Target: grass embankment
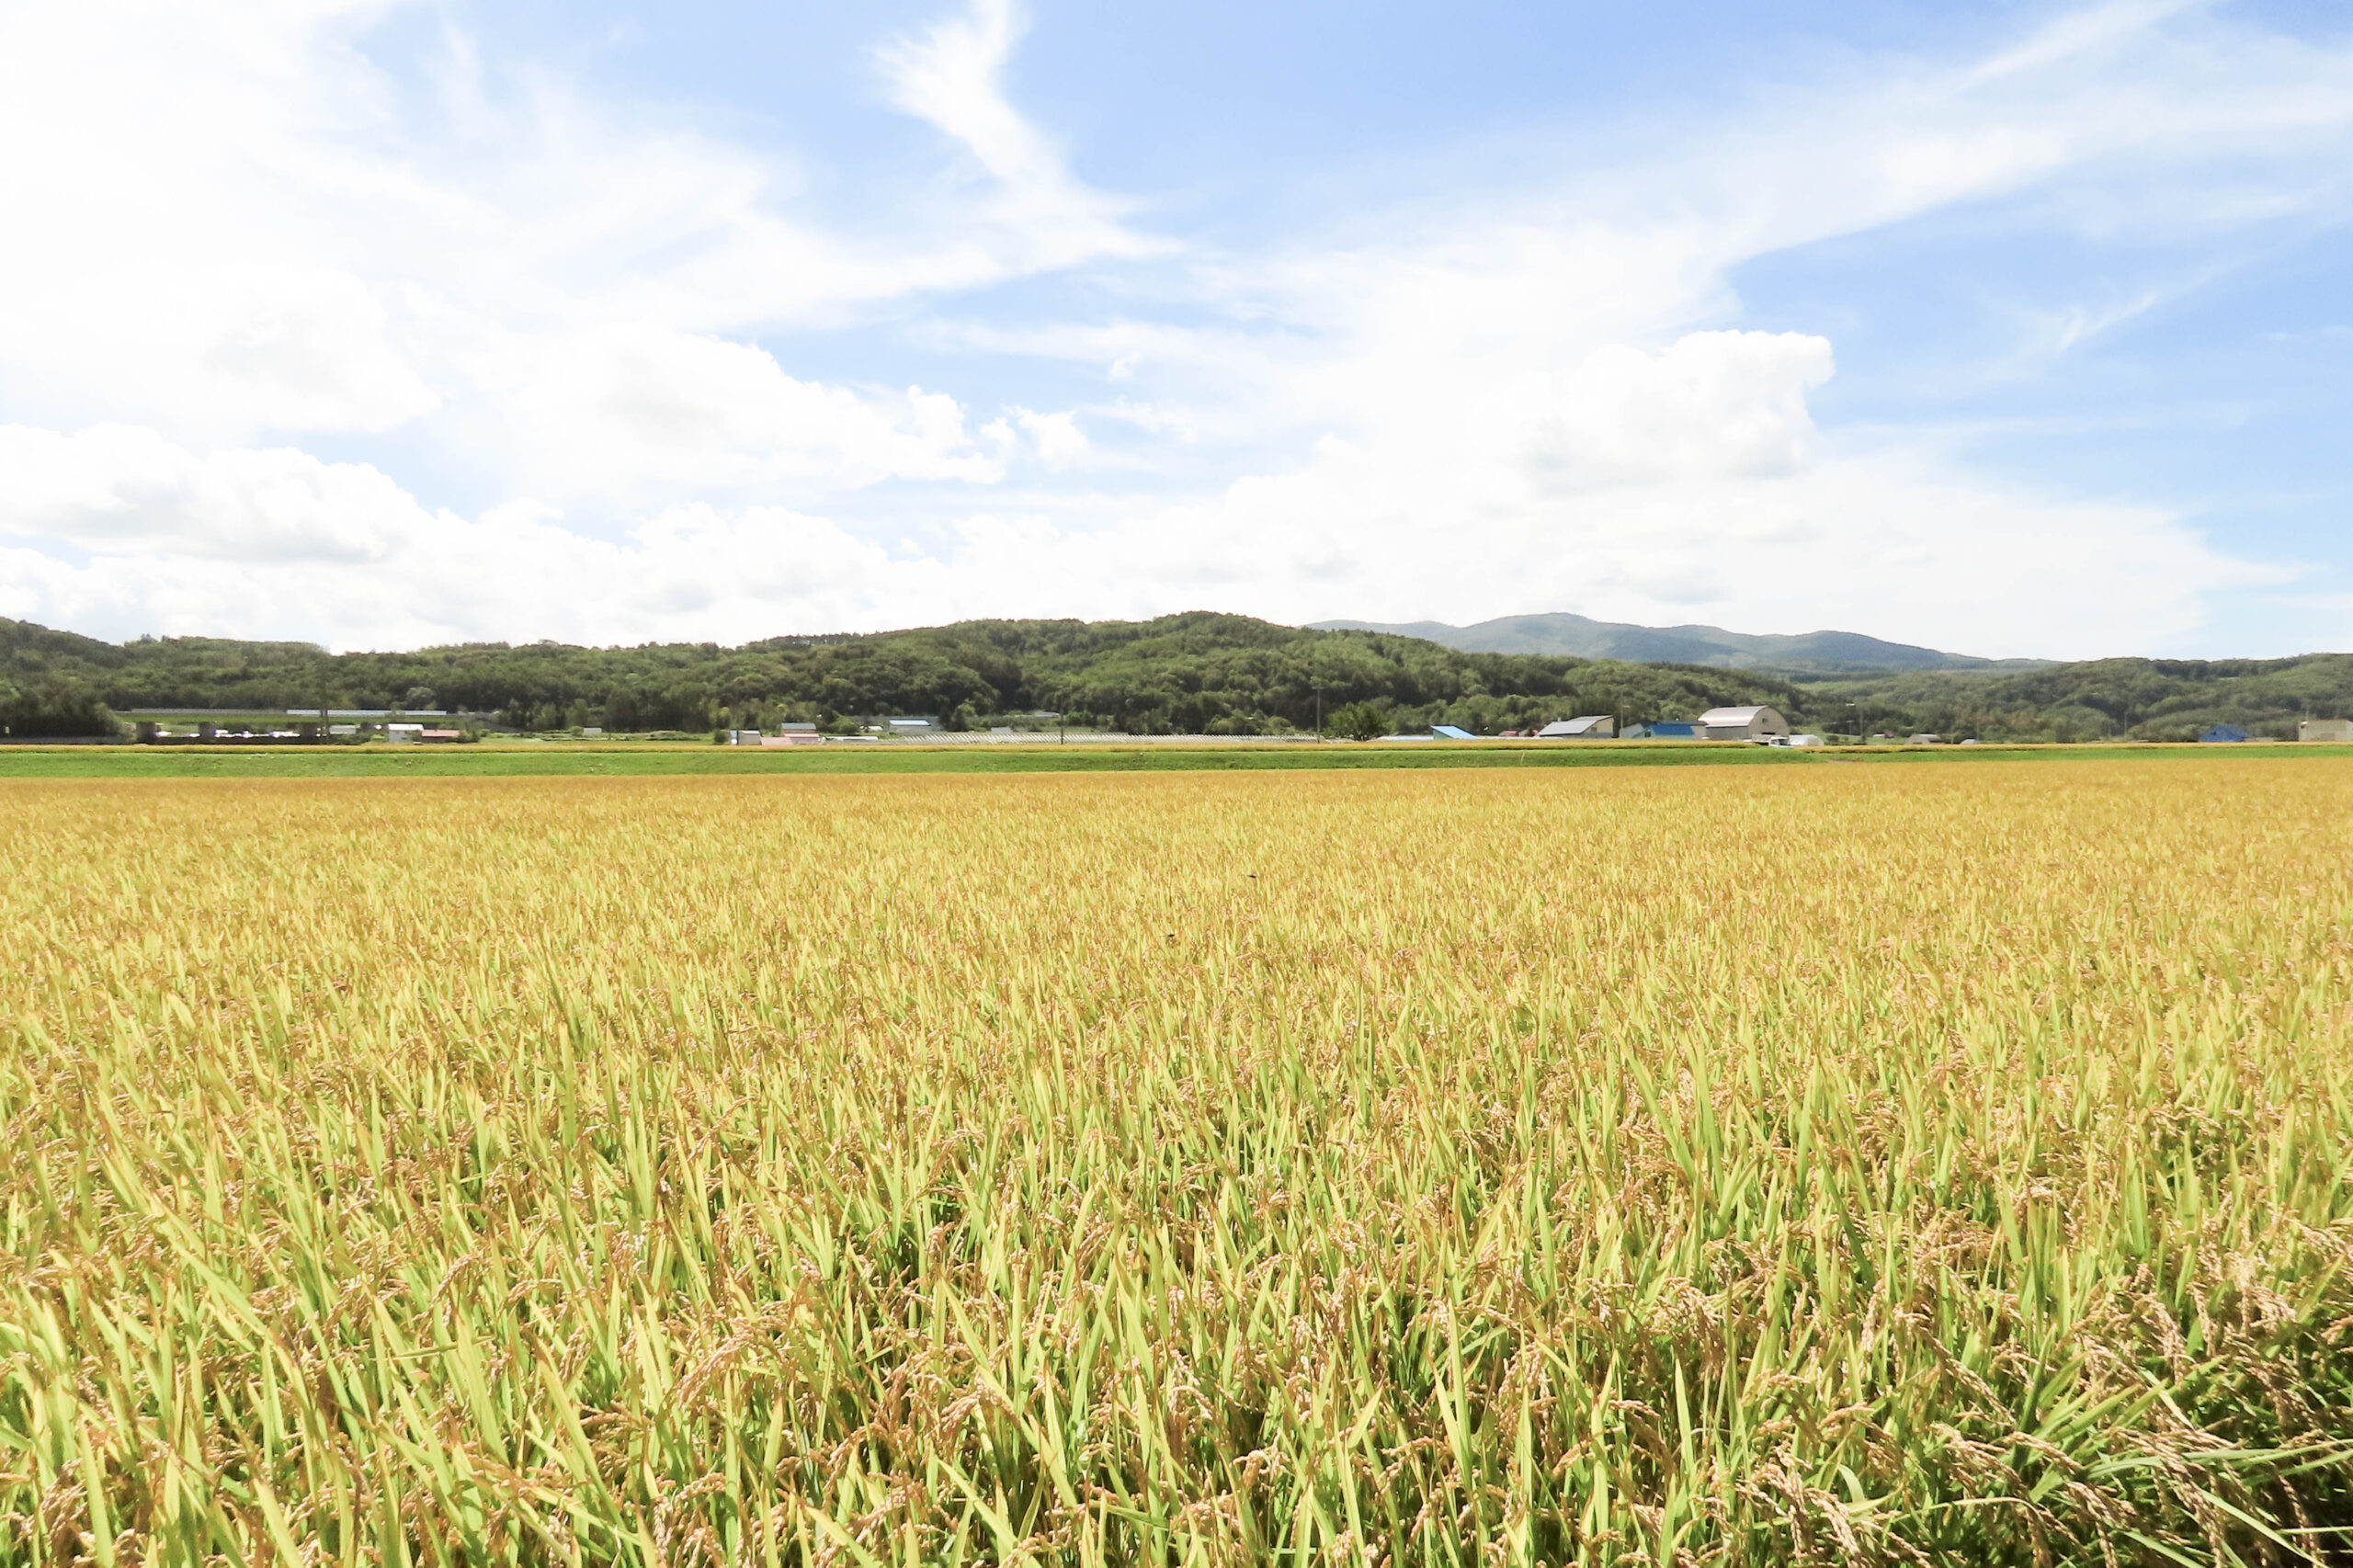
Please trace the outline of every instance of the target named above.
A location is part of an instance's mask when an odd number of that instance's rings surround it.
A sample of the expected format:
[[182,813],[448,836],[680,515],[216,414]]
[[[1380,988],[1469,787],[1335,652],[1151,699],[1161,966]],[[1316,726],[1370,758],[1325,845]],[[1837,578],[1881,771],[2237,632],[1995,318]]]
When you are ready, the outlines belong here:
[[2239,756],[2042,768],[1805,767],[1164,777],[616,780],[12,784],[0,789],[0,1560],[24,1563],[1206,1562],[2197,1562],[2325,1551],[2353,1517],[2353,768]]
[[[2101,761],[2163,756],[2213,758],[2216,748],[2188,745],[1778,748],[1722,743],[1632,742],[1345,744],[899,744],[791,748],[752,748],[671,743],[490,743],[469,745],[257,746],[0,746],[0,778],[395,778],[943,774],[1756,766],[2041,760]],[[2239,747],[2239,756],[2353,757],[2353,746]]]

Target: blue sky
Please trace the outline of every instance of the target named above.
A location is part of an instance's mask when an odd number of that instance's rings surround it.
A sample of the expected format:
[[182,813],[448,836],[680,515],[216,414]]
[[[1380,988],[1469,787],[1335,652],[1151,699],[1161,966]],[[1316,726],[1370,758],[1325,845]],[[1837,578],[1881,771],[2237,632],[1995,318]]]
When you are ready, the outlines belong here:
[[739,639],[998,615],[1134,616],[1209,607],[1276,618],[1476,619],[1540,610],[1784,632],[1830,626],[1990,654],[2274,654],[2352,646],[2353,17],[2322,4],[417,4],[261,0],[223,7],[93,3],[0,6],[0,613],[95,632],[298,636],[348,648],[476,639]]

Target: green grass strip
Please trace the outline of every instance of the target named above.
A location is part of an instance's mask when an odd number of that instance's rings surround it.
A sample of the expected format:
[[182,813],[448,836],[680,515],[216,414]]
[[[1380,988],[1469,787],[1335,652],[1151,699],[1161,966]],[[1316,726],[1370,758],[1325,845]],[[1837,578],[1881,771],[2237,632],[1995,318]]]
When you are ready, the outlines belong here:
[[2353,747],[2308,744],[2225,747],[2184,744],[1786,749],[1733,744],[1574,743],[1553,745],[1467,744],[1205,746],[1000,745],[758,748],[623,743],[610,746],[489,744],[458,747],[0,746],[0,778],[328,778],[924,774],[1724,766],[1831,766],[2236,756],[2336,758],[2353,756]]

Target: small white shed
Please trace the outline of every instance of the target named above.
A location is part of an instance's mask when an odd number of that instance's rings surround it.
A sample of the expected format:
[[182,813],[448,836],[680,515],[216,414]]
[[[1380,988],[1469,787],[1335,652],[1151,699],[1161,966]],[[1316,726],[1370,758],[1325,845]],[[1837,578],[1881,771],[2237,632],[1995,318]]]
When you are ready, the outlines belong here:
[[1552,722],[1535,733],[1539,738],[1613,738],[1615,734],[1615,719],[1609,715],[1589,715]]

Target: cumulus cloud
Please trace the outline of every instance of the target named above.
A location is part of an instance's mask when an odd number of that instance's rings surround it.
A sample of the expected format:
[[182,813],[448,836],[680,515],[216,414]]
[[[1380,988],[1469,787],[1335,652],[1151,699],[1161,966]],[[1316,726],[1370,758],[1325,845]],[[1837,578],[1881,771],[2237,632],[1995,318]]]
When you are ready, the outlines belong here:
[[1528,463],[1531,477],[1543,488],[1586,490],[1674,479],[1733,479],[1784,476],[1797,471],[1814,451],[1814,429],[1805,401],[1805,392],[1830,377],[1833,355],[1828,340],[1807,335],[1715,332],[1688,335],[1657,353],[1620,345],[1598,350],[1571,373],[1534,376],[1526,392],[1529,420]]
[[1074,412],[1041,413],[1017,406],[1013,415],[1021,430],[1030,437],[1040,460],[1049,469],[1061,470],[1084,458],[1089,449],[1089,439],[1076,425]]
[[235,449],[198,455],[145,429],[105,425],[71,436],[19,426],[0,428],[0,533],[45,536],[77,548],[108,552],[128,548],[175,555],[247,562],[312,562],[358,564],[381,561],[427,520],[423,509],[392,480],[367,464],[324,462],[298,449]]
[[[0,614],[109,631],[201,632],[266,616],[272,632],[341,648],[409,646],[497,635],[507,640],[746,640],[784,628],[864,625],[894,598],[934,596],[948,570],[940,562],[903,562],[827,520],[777,507],[716,508],[699,503],[665,508],[618,539],[584,539],[550,508],[521,502],[472,518],[425,507],[370,468],[324,464],[285,451],[220,452],[200,460],[168,447],[149,448],[159,482],[151,495],[126,494],[119,479],[97,490],[70,484],[39,515],[0,514]],[[6,536],[25,519],[76,549],[78,561]]]
[[883,395],[793,378],[765,349],[716,337],[631,323],[579,333],[541,345],[500,396],[491,400],[472,437],[489,460],[505,460],[536,494],[634,500],[688,490],[720,491],[796,485],[850,489],[895,478],[993,483],[1004,472],[1001,459],[975,443],[955,398],[915,387]]
[[[2223,558],[2160,509],[2061,504],[1956,479],[1933,461],[1900,449],[1823,457],[1808,442],[1801,389],[1825,368],[1818,342],[1722,342],[1743,335],[1695,335],[1631,366],[1606,353],[1563,379],[1540,431],[1558,444],[1452,479],[1417,453],[1328,439],[1293,473],[1240,479],[1214,496],[1168,506],[1103,506],[1075,525],[1043,512],[978,511],[955,518],[945,543],[920,553],[886,548],[835,519],[774,506],[668,506],[618,539],[583,539],[551,508],[524,502],[468,518],[422,506],[373,469],[279,449],[193,454],[144,432],[104,427],[70,437],[0,429],[0,467],[13,481],[0,531],[63,540],[86,556],[76,562],[22,548],[0,552],[0,613],[118,631],[210,630],[229,614],[267,606],[275,631],[350,647],[471,638],[729,639],[996,614],[1053,614],[1074,601],[1111,615],[1206,603],[1290,619],[1349,609],[1378,618],[1478,617],[1494,608],[1499,573],[1524,604],[1603,603],[1640,619],[1804,628],[1885,617],[1927,641],[1995,653],[2093,653],[2194,626],[2205,591],[2278,578]],[[1761,355],[1775,366],[1746,403],[1716,384],[1709,364]],[[1625,415],[1612,395],[1633,388],[1643,453],[1690,461],[1623,463]],[[1575,485],[1561,483],[1559,450],[1608,455]]]
[[1807,335],[1701,331],[1649,349],[1611,344],[1557,369],[1532,369],[1492,381],[1435,365],[1383,399],[1364,437],[1324,437],[1287,472],[1244,477],[1216,494],[1161,507],[1129,509],[1057,546],[1062,572],[1087,580],[1154,584],[1159,604],[1211,603],[1283,619],[1476,619],[1508,611],[1573,607],[1658,624],[1699,619],[1765,630],[1855,627],[1992,653],[2083,655],[2142,646],[2196,628],[2208,593],[2281,580],[2282,574],[2230,559],[2164,507],[2051,499],[1961,475],[1924,442],[1833,442],[1814,427],[1806,395],[1834,374],[1832,345]]
[[[1450,619],[1461,622],[1519,609],[1584,605],[1653,625],[1691,620],[1782,631],[1863,627],[1984,653],[2086,656],[2139,647],[2196,627],[2208,592],[2280,580],[2281,574],[2223,557],[2163,508],[2057,502],[1957,478],[1915,451],[1854,455],[1773,475],[1665,477],[1585,493],[1515,495],[1501,483],[1464,496],[1414,466],[1388,466],[1370,449],[1334,443],[1300,473],[1242,483],[1212,501],[1166,512],[1131,543],[1179,597],[1203,597],[1290,618]],[[1273,558],[1238,581],[1216,566],[1254,543]],[[1432,515],[1448,517],[1441,548],[1433,548]]]

